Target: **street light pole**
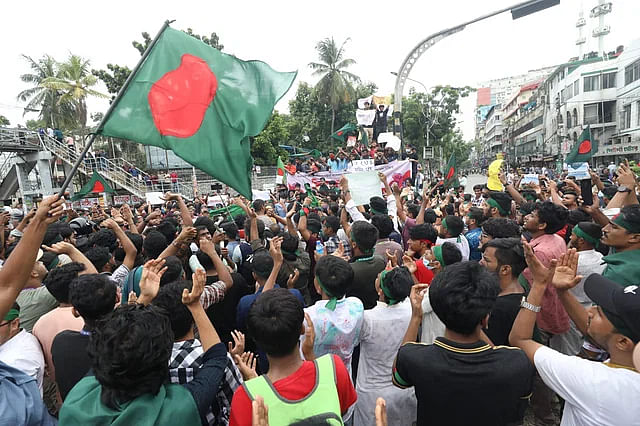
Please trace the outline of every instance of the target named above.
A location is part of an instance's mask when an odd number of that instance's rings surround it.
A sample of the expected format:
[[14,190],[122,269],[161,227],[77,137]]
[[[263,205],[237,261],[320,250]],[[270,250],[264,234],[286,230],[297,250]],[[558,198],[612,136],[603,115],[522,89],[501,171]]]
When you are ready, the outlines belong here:
[[400,118],[402,109],[402,97],[405,83],[409,78],[410,71],[422,54],[440,40],[463,30],[469,25],[492,17],[505,12],[511,11],[514,20],[559,4],[561,0],[528,0],[481,16],[453,27],[435,33],[418,43],[404,59],[396,75],[394,106],[394,133],[402,135]]
[[[430,92],[429,91],[426,86],[421,82],[411,78],[407,77],[406,79],[418,84],[422,86],[425,92],[426,93]],[[395,76],[397,77],[399,73],[392,71],[390,73]]]

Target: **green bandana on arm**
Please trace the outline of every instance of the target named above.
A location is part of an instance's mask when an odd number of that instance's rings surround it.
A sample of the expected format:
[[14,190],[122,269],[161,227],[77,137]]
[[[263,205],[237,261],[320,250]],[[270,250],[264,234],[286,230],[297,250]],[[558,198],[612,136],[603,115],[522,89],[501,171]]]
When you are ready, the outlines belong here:
[[381,272],[380,277],[380,285],[381,289],[387,300],[389,306],[396,304],[400,301],[396,299],[395,299],[391,296],[390,292],[386,284],[386,276],[389,271],[385,269]]
[[335,311],[338,299],[334,296],[330,294],[322,283],[319,277],[316,274],[316,279],[319,285],[322,290],[329,298],[329,300],[326,305],[326,308],[332,311]]

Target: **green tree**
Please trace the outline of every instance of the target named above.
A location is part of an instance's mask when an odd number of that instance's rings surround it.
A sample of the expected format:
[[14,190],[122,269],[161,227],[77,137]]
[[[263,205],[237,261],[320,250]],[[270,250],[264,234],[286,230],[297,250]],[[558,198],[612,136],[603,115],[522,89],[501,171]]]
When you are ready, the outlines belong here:
[[289,133],[287,123],[287,117],[274,111],[270,119],[264,129],[253,140],[251,144],[251,153],[254,159],[254,163],[259,166],[276,165],[278,156],[282,157],[283,161],[287,161],[288,155],[286,151],[278,146],[289,141]]
[[76,114],[75,107],[72,103],[66,102],[60,102],[62,95],[62,91],[49,87],[42,86],[42,82],[50,78],[58,77],[60,73],[58,64],[52,56],[45,55],[41,58],[36,60],[29,56],[23,54],[22,56],[27,62],[30,68],[30,72],[21,75],[20,78],[22,82],[31,84],[31,87],[20,92],[17,96],[18,101],[27,102],[25,109],[25,114],[30,111],[39,112],[39,120],[43,122],[43,127],[59,128],[64,129],[71,129],[76,127]]
[[0,115],[0,126],[10,126],[10,120],[4,116],[2,115]]
[[348,38],[341,44],[339,48],[333,38],[326,38],[317,43],[316,48],[320,62],[310,62],[308,66],[314,70],[313,76],[321,76],[320,81],[316,84],[315,89],[318,99],[331,107],[331,133],[334,133],[336,114],[341,105],[351,102],[355,99],[355,91],[352,85],[360,81],[359,77],[347,71],[346,68],[356,63],[355,60],[344,57],[345,50],[344,49],[346,44],[350,39]]
[[40,85],[45,88],[59,91],[61,95],[58,101],[59,104],[69,104],[73,105],[76,113],[75,120],[82,128],[86,127],[87,119],[87,110],[86,101],[87,97],[92,96],[103,98],[109,97],[91,88],[97,84],[97,78],[90,73],[90,61],[79,56],[71,54],[67,60],[63,63],[58,64],[59,72],[54,76],[50,76],[42,80]]

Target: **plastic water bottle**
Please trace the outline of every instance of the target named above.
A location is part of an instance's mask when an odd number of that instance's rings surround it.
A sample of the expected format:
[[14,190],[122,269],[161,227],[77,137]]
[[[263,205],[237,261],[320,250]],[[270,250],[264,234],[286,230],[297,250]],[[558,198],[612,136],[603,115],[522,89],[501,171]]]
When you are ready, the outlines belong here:
[[315,250],[318,255],[324,255],[324,247],[321,241],[319,240],[316,241],[316,246]]

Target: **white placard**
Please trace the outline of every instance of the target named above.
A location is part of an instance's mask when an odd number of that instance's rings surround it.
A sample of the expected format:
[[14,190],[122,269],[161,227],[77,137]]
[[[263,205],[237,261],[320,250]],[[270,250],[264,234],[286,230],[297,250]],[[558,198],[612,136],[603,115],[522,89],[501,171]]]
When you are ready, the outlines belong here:
[[358,109],[356,112],[356,117],[358,125],[368,126],[372,125],[376,112],[375,110],[364,110]]
[[586,161],[581,163],[574,163],[568,164],[568,176],[575,177],[576,180],[581,180],[590,179],[589,169],[589,165]]
[[393,149],[397,152],[400,148],[401,144],[401,140],[391,132],[386,132],[378,135],[378,142],[382,144],[382,143],[386,143],[385,148],[389,147]]
[[145,198],[147,202],[148,203],[152,205],[161,205],[165,203],[165,201],[161,198],[164,194],[161,192],[149,192],[145,193]]
[[268,201],[271,199],[268,190],[264,191],[253,189],[252,192],[252,199],[255,200],[259,199],[262,200]]
[[365,107],[365,102],[367,102],[371,105],[373,97],[373,95],[370,96],[365,98],[362,98],[358,99],[358,108],[360,109],[364,109]]

